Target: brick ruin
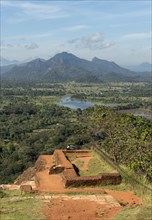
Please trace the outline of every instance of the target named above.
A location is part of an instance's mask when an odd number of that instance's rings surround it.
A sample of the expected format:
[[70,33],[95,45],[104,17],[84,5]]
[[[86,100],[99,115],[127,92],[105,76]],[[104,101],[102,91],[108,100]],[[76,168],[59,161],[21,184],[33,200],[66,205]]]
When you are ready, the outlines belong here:
[[86,186],[105,185],[110,185],[108,184],[115,185],[120,184],[122,179],[121,175],[118,173],[103,173],[96,176],[79,176],[75,170],[75,169],[72,163],[66,158],[65,154],[72,155],[79,155],[88,154],[88,156],[91,152],[92,151],[80,150],[55,150],[54,153],[54,159],[55,165],[52,166],[49,171],[49,174],[61,173],[62,179],[65,186],[66,187],[73,186],[71,187]]

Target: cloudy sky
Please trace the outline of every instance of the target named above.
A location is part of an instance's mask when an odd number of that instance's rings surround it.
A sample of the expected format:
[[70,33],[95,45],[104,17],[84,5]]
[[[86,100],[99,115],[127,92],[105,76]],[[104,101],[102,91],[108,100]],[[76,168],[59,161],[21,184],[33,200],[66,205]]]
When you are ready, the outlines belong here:
[[151,62],[151,0],[118,0],[99,0],[85,1],[81,0],[77,1],[44,1],[46,0],[40,1],[32,0],[34,1],[23,0],[13,1],[1,0],[1,56],[8,59],[16,59],[21,61],[31,59],[38,57],[48,59],[58,53],[64,51],[72,53],[82,58],[90,60],[95,56],[104,59],[118,63],[120,65],[135,65],[144,62]]

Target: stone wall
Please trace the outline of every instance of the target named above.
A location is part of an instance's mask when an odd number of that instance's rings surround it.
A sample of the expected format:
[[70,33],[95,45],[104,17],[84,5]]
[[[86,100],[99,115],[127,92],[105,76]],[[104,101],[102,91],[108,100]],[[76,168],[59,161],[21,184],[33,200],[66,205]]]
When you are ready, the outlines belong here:
[[88,156],[92,154],[92,151],[90,150],[62,150],[64,154],[70,154],[71,155],[75,154],[82,155],[80,154],[84,155],[87,155]]
[[71,170],[67,170],[66,172],[66,174],[64,170],[62,174],[62,179],[65,186],[66,187],[73,186],[71,187],[87,186],[104,185],[115,185],[120,184],[122,179],[120,174],[116,173],[111,173],[103,174],[96,176],[75,176],[70,174],[74,172],[71,172]]
[[66,169],[73,169],[73,166],[69,160],[67,160],[67,158],[65,156],[64,152],[61,150],[55,150],[54,152],[55,164],[56,166],[60,165]]
[[[122,179],[121,175],[118,173],[103,173],[97,176],[78,176],[73,166],[70,161],[66,158],[65,154],[70,154],[70,151],[68,150],[66,151],[65,149],[64,151],[60,150],[55,150],[54,155],[56,163],[56,166],[61,165],[65,168],[64,169],[62,173],[62,179],[65,186],[65,187],[74,186],[72,187],[85,186],[106,185],[110,185],[109,184],[113,185],[120,184]],[[72,151],[71,154],[82,154],[86,155],[87,153],[90,154],[91,152],[92,151],[87,151],[75,150],[77,151]]]

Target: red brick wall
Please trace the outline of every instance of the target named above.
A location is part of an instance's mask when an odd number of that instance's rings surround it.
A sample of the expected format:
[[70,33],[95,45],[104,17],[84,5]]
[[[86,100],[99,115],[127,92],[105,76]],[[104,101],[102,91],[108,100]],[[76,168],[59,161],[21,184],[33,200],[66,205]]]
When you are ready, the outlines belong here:
[[78,176],[72,164],[66,158],[64,153],[73,154],[73,153],[78,154],[76,153],[82,154],[82,153],[86,154],[87,153],[91,153],[91,151],[80,151],[82,150],[76,151],[69,151],[55,150],[54,154],[56,162],[56,165],[61,165],[65,168],[63,172],[62,173],[62,179],[65,186],[66,187],[72,186],[76,187],[86,185],[84,186],[99,185],[106,185],[111,184],[113,185],[120,184],[122,179],[120,174],[118,173],[104,173],[100,175],[96,176]]
[[110,185],[108,184],[115,185],[120,184],[122,179],[120,174],[116,173],[114,174],[108,173],[105,175],[91,176],[78,176],[72,177],[71,175],[71,171],[69,170],[67,170],[66,175],[63,171],[62,177],[65,187],[73,186],[74,187],[83,186],[87,186],[104,185]]
[[60,165],[68,169],[72,169],[73,167],[71,163],[69,162],[71,161],[68,161],[64,154],[62,150],[55,150],[54,153],[55,160],[56,162],[55,161],[56,165]]
[[76,154],[88,154],[88,155],[92,153],[92,151],[90,150],[63,150],[63,153],[68,153],[73,154],[71,153]]

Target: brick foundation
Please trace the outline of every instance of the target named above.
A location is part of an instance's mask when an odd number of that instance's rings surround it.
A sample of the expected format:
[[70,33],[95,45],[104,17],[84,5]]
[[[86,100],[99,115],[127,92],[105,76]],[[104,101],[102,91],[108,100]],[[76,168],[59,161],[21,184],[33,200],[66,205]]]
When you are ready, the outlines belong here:
[[56,167],[60,165],[63,169],[64,167],[62,174],[62,179],[65,186],[66,187],[72,186],[76,187],[81,186],[86,186],[105,185],[110,185],[108,184],[115,185],[120,184],[122,179],[121,175],[118,173],[103,173],[97,176],[78,176],[73,166],[70,161],[66,158],[65,154],[68,155],[76,154],[81,155],[85,155],[88,153],[89,156],[91,153],[91,151],[86,151],[78,150],[74,151],[66,150],[55,150],[54,154]]

